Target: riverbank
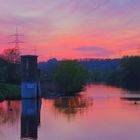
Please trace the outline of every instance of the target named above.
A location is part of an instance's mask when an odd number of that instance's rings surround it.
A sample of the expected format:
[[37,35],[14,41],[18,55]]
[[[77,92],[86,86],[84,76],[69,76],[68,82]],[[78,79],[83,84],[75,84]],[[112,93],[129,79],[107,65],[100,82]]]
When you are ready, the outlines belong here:
[[0,83],[0,101],[7,100],[14,100],[21,99],[21,86],[19,85],[6,84]]

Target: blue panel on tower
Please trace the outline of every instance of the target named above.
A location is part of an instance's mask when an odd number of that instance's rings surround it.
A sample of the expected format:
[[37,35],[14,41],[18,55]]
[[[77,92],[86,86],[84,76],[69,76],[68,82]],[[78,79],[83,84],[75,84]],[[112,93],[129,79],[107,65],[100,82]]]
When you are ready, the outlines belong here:
[[34,82],[30,83],[24,83],[26,82],[22,83],[22,98],[36,98],[37,96],[37,83],[36,82],[32,83]]

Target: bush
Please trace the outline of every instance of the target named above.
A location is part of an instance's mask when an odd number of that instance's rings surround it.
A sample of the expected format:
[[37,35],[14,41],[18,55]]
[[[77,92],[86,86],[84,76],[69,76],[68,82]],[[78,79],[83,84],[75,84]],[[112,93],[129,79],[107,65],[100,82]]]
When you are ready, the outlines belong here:
[[66,94],[77,92],[81,90],[84,86],[86,82],[87,77],[87,73],[83,66],[82,66],[76,61],[68,60],[64,60],[66,61],[62,61],[58,66],[56,70],[54,75],[54,79],[55,81],[59,92],[62,92]]
[[133,56],[131,57],[127,57],[123,58],[121,62],[122,74],[122,81],[124,85],[125,86],[129,88],[136,89],[140,89],[140,57],[138,56]]

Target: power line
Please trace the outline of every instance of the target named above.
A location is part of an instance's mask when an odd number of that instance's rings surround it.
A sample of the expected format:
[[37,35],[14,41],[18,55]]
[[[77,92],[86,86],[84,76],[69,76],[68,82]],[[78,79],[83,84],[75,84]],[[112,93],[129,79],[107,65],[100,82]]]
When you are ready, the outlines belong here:
[[15,49],[17,49],[20,53],[20,44],[23,43],[25,43],[19,39],[21,38],[19,37],[24,36],[24,35],[18,33],[18,28],[16,26],[16,30],[15,34],[9,35],[14,37],[14,40],[12,42],[8,42],[14,44],[15,44]]

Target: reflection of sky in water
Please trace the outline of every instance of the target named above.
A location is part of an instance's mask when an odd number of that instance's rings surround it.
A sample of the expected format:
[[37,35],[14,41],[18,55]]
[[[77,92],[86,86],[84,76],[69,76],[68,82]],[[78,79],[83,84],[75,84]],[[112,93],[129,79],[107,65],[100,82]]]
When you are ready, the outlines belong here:
[[[21,111],[21,102],[19,101],[4,102],[0,103],[0,140],[19,140],[21,136],[21,114],[22,112],[22,121],[24,118],[25,123],[22,122],[28,129],[29,125],[32,126],[32,124],[28,124],[27,120],[31,120],[32,123],[35,120],[39,121],[40,116],[40,122],[37,122],[37,130],[38,140],[44,140],[48,139],[55,140],[94,140],[123,140],[125,139],[130,140],[134,139],[135,140],[139,140],[140,120],[140,107],[139,100],[136,105],[134,100],[124,100],[120,98],[125,97],[140,97],[136,92],[132,94],[119,88],[114,88],[109,86],[99,85],[92,85],[88,86],[86,91],[82,92],[80,96],[73,97],[69,98],[59,98],[55,100],[48,100],[42,99],[41,113],[39,112],[38,107],[34,104],[27,105],[29,103],[25,103],[28,107],[23,108],[28,112],[23,115],[23,110]],[[29,113],[28,110],[31,111],[32,109],[32,114],[31,119],[27,114]],[[37,119],[34,118],[37,117]],[[30,128],[33,129],[33,127]]]

